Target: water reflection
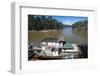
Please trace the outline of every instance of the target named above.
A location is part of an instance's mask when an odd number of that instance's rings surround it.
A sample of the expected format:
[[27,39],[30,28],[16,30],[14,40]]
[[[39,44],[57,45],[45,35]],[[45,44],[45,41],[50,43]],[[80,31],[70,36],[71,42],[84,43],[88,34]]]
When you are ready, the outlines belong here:
[[70,43],[83,44],[87,44],[87,32],[85,31],[86,32],[80,31],[76,31],[71,28],[73,27],[66,27],[64,28],[62,29],[64,30],[59,31],[59,34],[64,37],[66,41]]

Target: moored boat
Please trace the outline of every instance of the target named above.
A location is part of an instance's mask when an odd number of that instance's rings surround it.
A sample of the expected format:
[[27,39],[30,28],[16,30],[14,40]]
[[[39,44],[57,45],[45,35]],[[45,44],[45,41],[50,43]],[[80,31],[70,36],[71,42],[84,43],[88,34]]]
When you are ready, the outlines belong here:
[[48,39],[47,39],[43,41],[42,39],[41,45],[40,43],[41,47],[33,47],[32,50],[33,50],[35,54],[33,55],[32,59],[43,60],[47,60],[62,59],[70,59],[77,58],[79,56],[80,50],[78,48],[77,44],[74,44],[68,43],[62,38],[64,40],[58,39],[58,40],[51,38],[52,39],[48,41]]

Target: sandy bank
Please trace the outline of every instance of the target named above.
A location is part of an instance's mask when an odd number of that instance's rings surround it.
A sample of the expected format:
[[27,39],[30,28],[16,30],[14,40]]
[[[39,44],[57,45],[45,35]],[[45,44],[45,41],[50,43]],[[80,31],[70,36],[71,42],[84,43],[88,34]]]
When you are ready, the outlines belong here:
[[54,31],[54,32],[58,30],[42,30],[40,31],[27,31],[30,32],[50,32]]

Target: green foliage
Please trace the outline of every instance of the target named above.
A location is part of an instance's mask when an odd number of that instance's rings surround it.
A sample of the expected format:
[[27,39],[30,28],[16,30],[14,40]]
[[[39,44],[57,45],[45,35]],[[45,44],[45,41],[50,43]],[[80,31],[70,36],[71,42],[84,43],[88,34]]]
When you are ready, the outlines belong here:
[[88,26],[88,20],[83,20],[85,21],[80,21],[73,24],[72,25],[73,29],[80,30],[87,30]]
[[55,19],[52,18],[52,16],[47,16],[33,15],[28,15],[28,29],[29,31],[36,30],[36,31],[43,30],[56,29],[62,29],[63,28],[63,24]]

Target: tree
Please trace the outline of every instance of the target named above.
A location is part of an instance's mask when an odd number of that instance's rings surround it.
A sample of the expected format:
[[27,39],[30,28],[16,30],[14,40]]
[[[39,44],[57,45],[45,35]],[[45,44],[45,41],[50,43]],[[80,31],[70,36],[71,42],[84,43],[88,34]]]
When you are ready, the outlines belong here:
[[28,28],[30,31],[35,30],[37,31],[42,30],[56,29],[62,29],[63,25],[64,24],[60,22],[55,19],[51,16],[47,16],[35,15],[29,15],[28,18]]
[[87,27],[88,23],[88,20],[83,20],[85,21],[79,21],[73,24],[72,25],[73,30],[74,29],[81,30],[87,30],[88,26]]

